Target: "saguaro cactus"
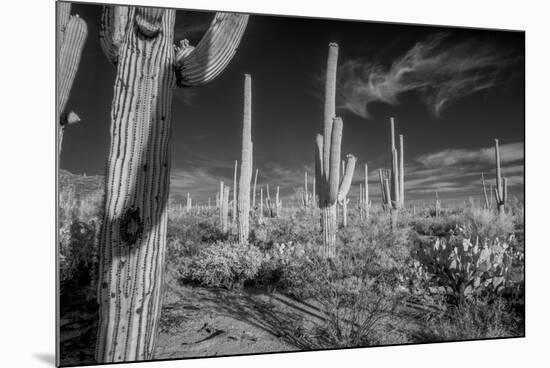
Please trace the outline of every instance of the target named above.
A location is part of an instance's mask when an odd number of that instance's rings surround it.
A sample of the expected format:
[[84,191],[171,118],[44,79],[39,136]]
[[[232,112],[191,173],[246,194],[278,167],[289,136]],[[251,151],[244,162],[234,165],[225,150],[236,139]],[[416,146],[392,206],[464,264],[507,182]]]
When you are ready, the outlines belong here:
[[306,208],[309,207],[309,203],[308,184],[308,175],[306,170],[304,173],[304,205]]
[[222,231],[224,234],[228,232],[229,208],[229,197],[230,187],[228,186],[224,186],[223,189],[222,207],[221,212],[221,217]]
[[191,87],[207,83],[222,72],[231,59],[240,41],[248,20],[248,15],[217,13],[209,29],[195,48],[184,41],[179,48],[173,45],[175,10],[169,9],[116,6],[105,6],[102,14],[100,35],[102,47],[107,57],[117,68],[111,114],[111,139],[106,186],[105,209],[99,251],[100,268],[98,285],[99,321],[96,348],[96,362],[101,363],[152,359],[160,311],[166,241],[167,205],[169,182],[170,158],[169,150],[172,92],[174,85]]
[[359,195],[360,200],[359,204],[360,208],[360,215],[362,219],[364,215],[368,220],[370,209],[369,193],[368,176],[368,166],[366,162],[364,165],[364,183],[360,183],[360,197]]
[[252,203],[252,209],[255,210],[256,210],[256,190],[258,174],[258,169],[256,169],[255,172],[255,176],[253,188]]
[[77,15],[70,15],[71,7],[71,3],[67,2],[56,2],[57,18],[57,38],[58,66],[57,87],[58,91],[57,108],[59,126],[58,137],[58,152],[61,152],[64,130],[66,126],[79,122],[81,120],[75,112],[66,113],[65,109],[80,62],[83,48],[87,37],[87,27],[86,22]]
[[250,188],[252,176],[252,155],[251,122],[251,76],[245,73],[244,84],[244,94],[242,144],[240,173],[239,184],[238,213],[238,230],[239,242],[242,244],[247,244],[249,235],[250,194]]
[[237,196],[237,182],[238,164],[238,160],[235,160],[234,167],[233,191],[232,214],[232,223],[234,224],[236,223],[237,213],[237,201],[238,203]]
[[499,140],[495,138],[495,150],[496,172],[496,179],[495,196],[497,207],[499,213],[503,214],[505,210],[505,205],[507,198],[507,178],[503,178],[501,174],[500,155],[499,144]]
[[330,43],[328,53],[325,86],[325,101],[323,127],[323,134],[318,134],[316,138],[316,152],[315,156],[316,180],[319,191],[319,206],[321,210],[321,223],[323,234],[323,255],[327,257],[333,257],[335,253],[337,222],[337,201],[346,197],[351,185],[356,159],[353,155],[347,155],[347,162],[344,177],[340,183],[341,138],[342,140],[343,123],[341,118],[335,116],[336,74],[337,70],[338,48],[337,43]]

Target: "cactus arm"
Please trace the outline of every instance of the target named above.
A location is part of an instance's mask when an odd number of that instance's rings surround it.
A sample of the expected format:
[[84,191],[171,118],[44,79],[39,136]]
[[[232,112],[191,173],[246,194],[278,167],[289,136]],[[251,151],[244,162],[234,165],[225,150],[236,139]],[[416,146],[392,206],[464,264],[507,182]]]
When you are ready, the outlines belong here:
[[347,195],[351,187],[355,166],[357,159],[354,155],[348,154],[346,157],[347,161],[346,164],[345,173],[341,183],[340,188],[338,195],[338,201],[343,201]]
[[343,127],[343,122],[341,118],[338,117],[333,119],[332,135],[331,139],[330,150],[330,158],[329,179],[328,201],[331,205],[337,201],[338,195],[340,165],[341,147],[341,143]]
[[322,134],[317,134],[315,143],[315,190],[319,196],[319,203],[323,202],[324,196],[324,188],[323,184],[324,172],[323,170],[324,166],[323,158],[324,146],[324,139]]
[[78,68],[81,59],[83,47],[87,37],[87,26],[85,21],[77,15],[75,16],[70,16],[69,20],[63,32],[63,40],[60,45],[59,64],[58,90],[59,92],[58,109],[59,115],[63,114]]
[[176,54],[176,74],[178,86],[189,87],[206,84],[218,76],[227,66],[232,59],[239,45],[247,25],[249,16],[245,14],[225,13],[216,13],[215,17],[206,33],[196,47],[190,46],[186,40],[181,42]]
[[129,20],[133,15],[136,9],[125,6],[117,6],[111,5],[109,6],[104,6],[102,12],[100,28],[100,45],[107,58],[112,64],[116,65],[118,61],[119,50],[123,43],[128,30],[127,27],[132,24]]

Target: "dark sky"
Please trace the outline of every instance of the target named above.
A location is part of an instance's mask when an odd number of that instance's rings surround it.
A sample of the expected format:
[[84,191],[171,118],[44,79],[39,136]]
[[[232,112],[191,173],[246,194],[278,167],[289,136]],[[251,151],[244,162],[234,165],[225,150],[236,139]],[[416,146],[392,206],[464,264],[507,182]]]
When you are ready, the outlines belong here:
[[[500,138],[504,173],[510,180],[510,194],[523,198],[524,145],[524,33],[509,32],[266,16],[251,16],[238,52],[223,74],[207,86],[191,89],[177,89],[174,94],[172,122],[172,166],[171,193],[175,198],[184,197],[189,191],[198,203],[214,197],[220,180],[232,185],[234,159],[240,159],[243,73],[252,74],[254,163],[260,172],[259,183],[280,186],[284,197],[290,196],[303,182],[304,169],[313,175],[314,139],[322,120],[323,92],[322,76],[325,68],[328,42],[339,42],[339,55],[337,113],[344,121],[342,154],[352,153],[359,157],[351,196],[356,197],[364,162],[369,164],[371,194],[374,202],[378,200],[377,168],[389,166],[389,116],[395,116],[398,131],[405,139],[406,200],[432,200],[436,189],[443,200],[462,200],[480,194],[479,175],[483,170],[487,179],[494,183],[494,167],[493,138]],[[109,146],[109,126],[115,68],[108,63],[99,46],[100,5],[74,4],[72,13],[78,13],[88,24],[88,39],[67,107],[77,112],[83,122],[66,129],[60,167],[74,173],[103,174]],[[177,11],[176,41],[185,36],[196,44],[212,18],[214,13]]]

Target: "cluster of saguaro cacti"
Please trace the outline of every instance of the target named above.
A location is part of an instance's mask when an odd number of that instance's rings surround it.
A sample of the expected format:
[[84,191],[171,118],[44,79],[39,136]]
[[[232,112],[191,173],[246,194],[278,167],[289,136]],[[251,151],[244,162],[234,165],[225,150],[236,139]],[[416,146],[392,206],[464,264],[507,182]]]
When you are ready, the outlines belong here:
[[496,171],[496,179],[495,196],[497,207],[499,213],[504,213],[505,209],[505,205],[507,198],[508,194],[507,185],[508,183],[507,178],[502,177],[501,172],[500,158],[499,141],[498,139],[495,139],[495,149]]
[[240,244],[247,244],[249,237],[250,198],[250,189],[252,177],[253,159],[253,146],[251,132],[251,76],[245,73],[244,82],[243,126],[242,135],[241,162],[240,167],[238,202],[238,236]]
[[71,7],[71,3],[67,2],[56,2],[57,18],[57,37],[58,69],[57,83],[58,95],[57,106],[59,127],[58,140],[58,152],[61,152],[64,130],[66,126],[79,122],[81,120],[76,113],[72,112],[66,113],[65,109],[80,62],[85,41],[87,37],[87,27],[86,22],[77,15],[70,15]]
[[390,146],[391,170],[383,172],[382,169],[379,174],[382,192],[383,207],[387,209],[394,210],[404,207],[404,158],[403,135],[399,135],[399,153],[396,147],[395,136],[395,125],[394,118],[390,117]]
[[333,257],[335,253],[337,222],[337,201],[341,201],[346,197],[351,185],[356,159],[353,155],[347,155],[347,161],[344,178],[340,182],[341,143],[343,127],[342,119],[335,116],[336,74],[337,70],[338,48],[337,43],[329,43],[325,87],[325,99],[324,116],[322,128],[322,133],[317,134],[316,141],[315,167],[316,171],[316,184],[319,195],[319,206],[321,210],[321,224],[323,235],[323,255],[327,257]]
[[360,183],[359,200],[360,219],[366,218],[368,220],[371,204],[369,197],[368,170],[368,166],[366,162],[364,165],[364,183]]
[[98,285],[99,321],[95,355],[98,363],[152,359],[160,313],[166,238],[170,161],[170,129],[172,94],[175,85],[191,87],[207,83],[221,73],[232,58],[239,44],[249,17],[241,14],[217,13],[210,27],[196,48],[183,41],[179,47],[174,47],[175,9],[133,7],[109,5],[104,7],[101,20],[100,41],[106,56],[116,67],[110,131],[111,140],[107,171],[105,209],[99,251],[99,278]]

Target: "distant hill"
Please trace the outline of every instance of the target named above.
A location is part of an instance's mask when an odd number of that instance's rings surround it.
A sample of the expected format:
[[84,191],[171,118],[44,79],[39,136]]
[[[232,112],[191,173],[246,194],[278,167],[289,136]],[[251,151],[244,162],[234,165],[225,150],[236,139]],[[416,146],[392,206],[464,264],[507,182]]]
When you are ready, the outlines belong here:
[[77,195],[82,198],[92,194],[98,191],[104,191],[104,176],[98,175],[91,176],[74,174],[66,170],[60,169],[59,172],[59,191],[61,191],[65,188],[69,186],[73,186]]

